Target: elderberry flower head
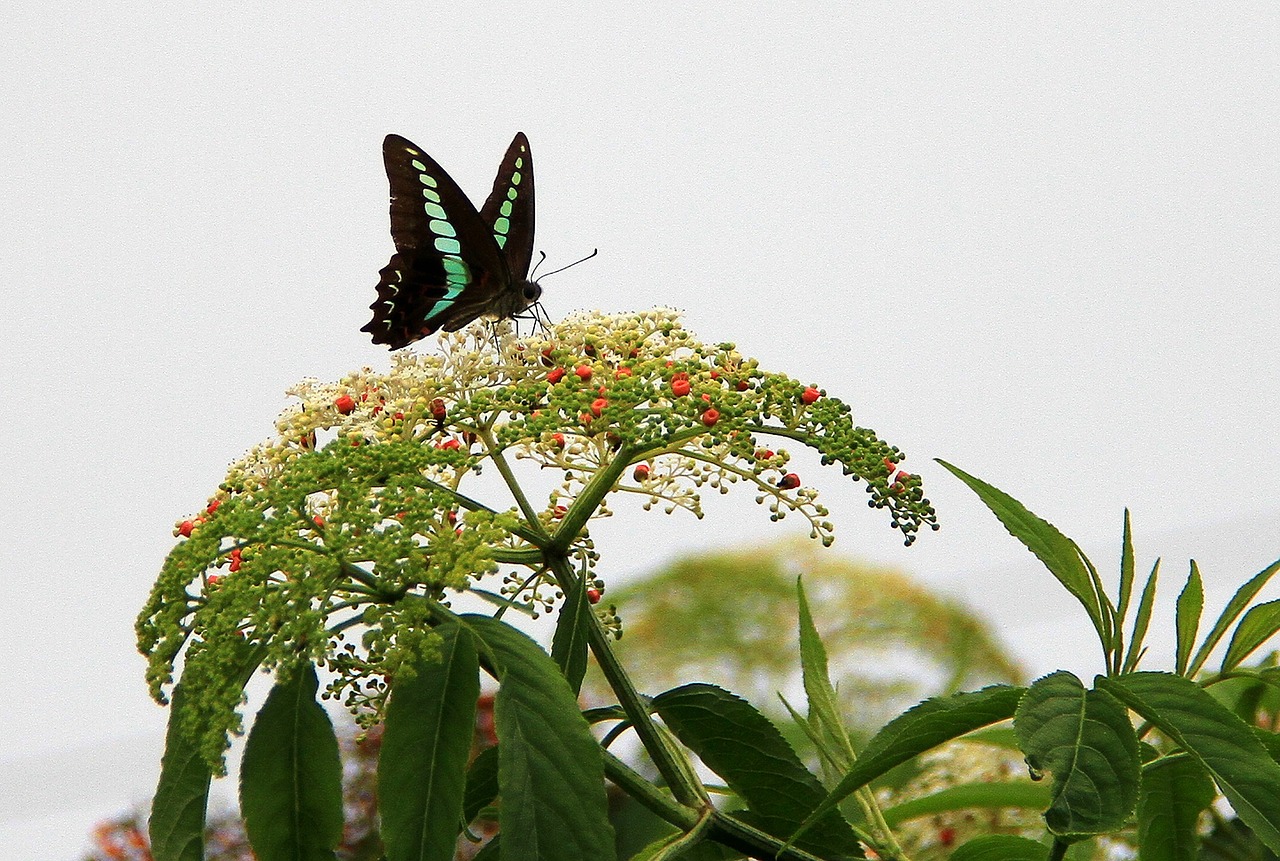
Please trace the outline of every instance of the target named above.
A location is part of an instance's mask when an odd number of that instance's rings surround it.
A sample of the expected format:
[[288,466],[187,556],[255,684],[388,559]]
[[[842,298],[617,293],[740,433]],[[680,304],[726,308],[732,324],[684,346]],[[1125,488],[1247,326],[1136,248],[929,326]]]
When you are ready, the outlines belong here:
[[[191,708],[208,732],[205,754],[219,759],[228,729],[236,731],[243,676],[258,665],[287,668],[305,660],[326,666],[334,677],[328,692],[371,721],[379,715],[389,679],[435,651],[430,609],[504,567],[514,569],[500,590],[506,601],[527,608],[550,608],[564,586],[563,570],[576,570],[601,595],[587,522],[609,514],[609,494],[634,494],[668,512],[683,509],[701,517],[701,493],[747,485],[775,520],[796,513],[825,545],[833,539],[827,510],[789,467],[788,451],[765,447],[766,437],[807,446],[866,486],[871,507],[884,510],[910,544],[923,524],[936,529],[936,518],[917,477],[899,469],[902,453],[851,422],[847,405],[784,375],[765,371],[728,344],[706,345],[684,329],[675,311],[660,309],[629,315],[579,314],[526,339],[516,339],[506,323],[444,335],[438,354],[395,353],[388,373],[365,368],[332,384],[306,380],[289,391],[298,401],[277,419],[278,435],[235,462],[203,513],[177,525],[183,540],[170,554],[136,626],[154,696],[163,700],[179,655],[186,649],[184,679],[199,679],[200,702]],[[544,499],[531,499],[520,481],[522,462],[556,470],[563,479]],[[495,471],[511,491],[500,504],[469,496],[467,481],[485,470]],[[616,624],[613,608],[598,605],[595,612]]]

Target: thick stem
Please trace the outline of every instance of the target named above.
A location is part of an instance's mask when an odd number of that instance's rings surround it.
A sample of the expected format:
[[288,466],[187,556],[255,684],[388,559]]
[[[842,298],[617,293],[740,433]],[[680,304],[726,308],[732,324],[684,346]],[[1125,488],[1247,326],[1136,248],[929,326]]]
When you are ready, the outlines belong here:
[[[595,613],[588,613],[587,618],[588,644],[613,692],[645,749],[677,800],[683,804],[696,808],[702,806],[701,787],[692,784],[689,775],[691,770],[678,761],[676,752],[667,744],[650,718],[648,706],[638,692],[613,651],[609,638]],[[566,594],[570,594],[578,576],[571,568],[566,557],[548,554],[548,562],[560,588]]]

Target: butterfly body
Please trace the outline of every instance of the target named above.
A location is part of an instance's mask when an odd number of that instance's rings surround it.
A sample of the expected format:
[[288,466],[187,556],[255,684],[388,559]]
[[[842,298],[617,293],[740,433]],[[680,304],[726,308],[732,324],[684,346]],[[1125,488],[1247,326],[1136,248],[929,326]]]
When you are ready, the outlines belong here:
[[542,290],[528,275],[533,247],[534,208],[532,163],[527,138],[519,132],[507,150],[492,190],[483,207],[478,212],[451,177],[426,153],[403,137],[388,135],[384,142],[384,161],[391,191],[390,220],[396,252],[380,273],[373,319],[361,329],[370,333],[373,341],[397,349],[440,330],[454,331],[483,316],[502,319],[516,316],[537,302]]

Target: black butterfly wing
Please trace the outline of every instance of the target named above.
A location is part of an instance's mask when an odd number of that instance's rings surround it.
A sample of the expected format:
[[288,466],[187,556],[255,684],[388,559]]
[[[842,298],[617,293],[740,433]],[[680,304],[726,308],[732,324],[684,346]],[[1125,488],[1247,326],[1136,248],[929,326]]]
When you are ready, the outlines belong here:
[[384,163],[389,180],[391,232],[397,251],[380,273],[373,319],[361,329],[371,333],[374,343],[386,343],[395,350],[441,329],[455,331],[487,311],[510,287],[511,279],[506,262],[490,228],[452,178],[431,157],[407,139],[389,134],[384,141]]
[[510,274],[516,283],[522,282],[527,278],[533,251],[534,219],[534,179],[531,152],[527,138],[522,132],[516,134],[509,147],[498,171],[493,188],[480,213],[485,224],[491,227],[495,240],[503,252]]

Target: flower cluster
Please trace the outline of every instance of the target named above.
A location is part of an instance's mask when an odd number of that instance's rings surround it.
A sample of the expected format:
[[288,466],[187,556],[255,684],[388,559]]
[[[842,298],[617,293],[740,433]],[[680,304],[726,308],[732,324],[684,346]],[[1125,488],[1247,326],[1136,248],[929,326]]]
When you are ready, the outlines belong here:
[[[765,437],[807,445],[866,485],[871,507],[884,509],[909,544],[923,526],[937,523],[917,477],[900,470],[901,452],[850,422],[848,407],[817,388],[765,370],[727,344],[703,345],[682,327],[674,311],[657,310],[634,315],[581,314],[522,341],[505,329],[479,328],[442,337],[439,354],[397,353],[387,374],[364,369],[335,383],[303,382],[289,392],[299,400],[277,422],[278,437],[255,448],[234,465],[203,511],[175,528],[184,540],[171,552],[137,625],[154,696],[163,699],[179,655],[187,648],[185,674],[200,678],[199,714],[218,730],[218,745],[236,726],[243,661],[274,667],[309,660],[327,666],[336,678],[328,690],[365,714],[378,715],[388,679],[436,647],[428,620],[435,605],[506,565],[514,569],[497,599],[518,607],[548,607],[561,596],[555,561],[572,565],[590,581],[593,605],[604,584],[593,574],[597,556],[585,529],[592,518],[608,515],[610,493],[638,494],[650,506],[701,513],[701,493],[710,488],[724,494],[735,483],[750,487],[776,520],[793,513],[808,519],[813,537],[831,542],[829,514],[789,465],[789,452],[764,445]],[[562,481],[539,504],[531,500],[518,474],[518,460],[560,472]],[[495,506],[462,493],[463,483],[486,470],[497,473],[511,494]],[[613,619],[613,608],[596,606],[602,618]]]

